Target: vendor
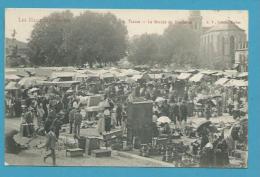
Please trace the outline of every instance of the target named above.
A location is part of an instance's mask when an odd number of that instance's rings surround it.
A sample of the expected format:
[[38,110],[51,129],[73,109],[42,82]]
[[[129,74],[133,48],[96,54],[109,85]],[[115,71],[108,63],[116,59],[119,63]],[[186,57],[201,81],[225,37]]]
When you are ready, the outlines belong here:
[[105,122],[105,130],[106,132],[110,132],[111,128],[111,116],[110,107],[105,107],[104,113],[102,114],[104,114]]
[[200,155],[200,167],[213,167],[214,165],[215,160],[214,159],[214,154],[213,145],[211,143],[207,143],[203,148]]
[[82,118],[83,120],[81,113],[80,115],[80,110],[81,109],[77,108],[74,116],[74,136],[78,138],[80,137],[80,128],[82,127],[80,127],[82,122]]
[[[26,133],[22,132],[23,135],[27,137],[31,137],[34,133],[34,129],[33,120],[34,116],[33,118],[33,108],[29,107],[25,113],[24,114],[22,118],[22,123],[21,127],[22,125],[24,129],[25,127],[25,132]],[[21,130],[23,131],[23,129]]]

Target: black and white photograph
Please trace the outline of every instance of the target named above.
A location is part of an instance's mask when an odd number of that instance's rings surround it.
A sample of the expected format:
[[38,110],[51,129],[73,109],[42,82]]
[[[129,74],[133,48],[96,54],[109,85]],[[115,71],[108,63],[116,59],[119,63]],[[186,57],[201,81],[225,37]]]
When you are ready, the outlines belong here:
[[248,154],[248,111],[248,10],[166,10],[144,9],[94,9],[30,8],[5,8],[5,49],[4,92],[5,113],[4,118],[5,166],[80,166],[84,167],[97,166],[121,167],[220,168],[247,168]]

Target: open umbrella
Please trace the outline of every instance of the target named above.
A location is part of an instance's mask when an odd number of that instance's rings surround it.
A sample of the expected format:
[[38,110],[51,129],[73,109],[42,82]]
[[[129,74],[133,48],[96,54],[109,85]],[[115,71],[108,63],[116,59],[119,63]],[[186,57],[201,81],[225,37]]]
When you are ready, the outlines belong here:
[[218,130],[216,126],[212,124],[211,123],[208,127],[208,129],[211,130],[209,131],[214,133],[218,132]]
[[171,122],[170,118],[166,116],[163,116],[157,119],[158,124],[159,123],[170,123]]
[[210,122],[212,121],[206,120],[202,122],[197,126],[196,131],[199,132],[205,127],[210,127],[208,126],[212,123]]

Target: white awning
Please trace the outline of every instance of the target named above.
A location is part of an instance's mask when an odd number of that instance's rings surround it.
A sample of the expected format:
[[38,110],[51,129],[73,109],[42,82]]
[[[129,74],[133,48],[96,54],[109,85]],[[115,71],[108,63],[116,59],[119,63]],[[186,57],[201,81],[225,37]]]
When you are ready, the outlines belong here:
[[150,78],[155,79],[161,79],[163,75],[161,74],[148,74]]
[[130,78],[133,79],[135,81],[136,81],[142,78],[144,76],[142,75],[135,75]]
[[215,74],[219,71],[206,70],[201,70],[203,71],[199,71],[203,74],[207,74],[208,75]]
[[109,72],[105,73],[100,74],[100,78],[104,79],[105,78],[114,78],[115,77],[114,74],[113,74]]
[[16,90],[19,88],[17,87],[15,82],[10,82],[5,86],[5,90]]
[[27,87],[36,85],[40,82],[45,80],[47,78],[43,77],[26,77],[22,79],[18,82],[18,85]]
[[239,73],[237,77],[247,77],[248,76],[248,72],[241,72],[243,73]]
[[182,80],[188,79],[192,74],[190,73],[181,73],[177,78],[177,79]]
[[5,80],[18,80],[21,78],[19,76],[12,74],[8,74],[6,75],[5,76]]
[[202,79],[204,75],[201,73],[197,73],[199,74],[196,74],[189,79],[189,81],[194,82],[198,82],[202,80],[200,79]]
[[226,83],[225,86],[230,87],[247,87],[248,85],[248,81],[240,80],[232,79]]
[[75,75],[75,73],[73,72],[53,72],[51,76],[51,78],[61,78],[70,77],[74,77]]
[[216,85],[222,85],[222,86],[230,79],[225,78],[221,78],[214,83]]
[[77,73],[75,77],[78,78],[87,78],[89,76],[86,74]]

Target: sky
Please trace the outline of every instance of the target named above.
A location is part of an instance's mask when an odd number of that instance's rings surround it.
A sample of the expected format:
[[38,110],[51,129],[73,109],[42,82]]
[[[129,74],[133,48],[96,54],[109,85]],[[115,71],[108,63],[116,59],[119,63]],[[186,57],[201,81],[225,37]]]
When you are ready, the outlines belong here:
[[[38,20],[54,12],[58,12],[66,10],[70,10],[76,17],[86,10],[88,10],[100,13],[105,13],[109,12],[114,14],[118,18],[124,21],[126,25],[128,30],[128,34],[130,38],[135,35],[140,35],[145,33],[152,34],[150,33],[162,34],[164,30],[168,26],[169,22],[174,23],[179,22],[184,23],[188,23],[189,10],[150,10],[120,9],[52,9],[20,8],[8,8],[5,12],[5,36],[10,38],[14,28],[16,31],[16,39],[25,42],[30,38],[31,31],[33,30],[33,27]],[[227,20],[231,20],[235,23],[241,28],[248,34],[248,12],[240,10],[201,10],[202,22],[202,26],[207,27],[213,26],[217,24]]]

